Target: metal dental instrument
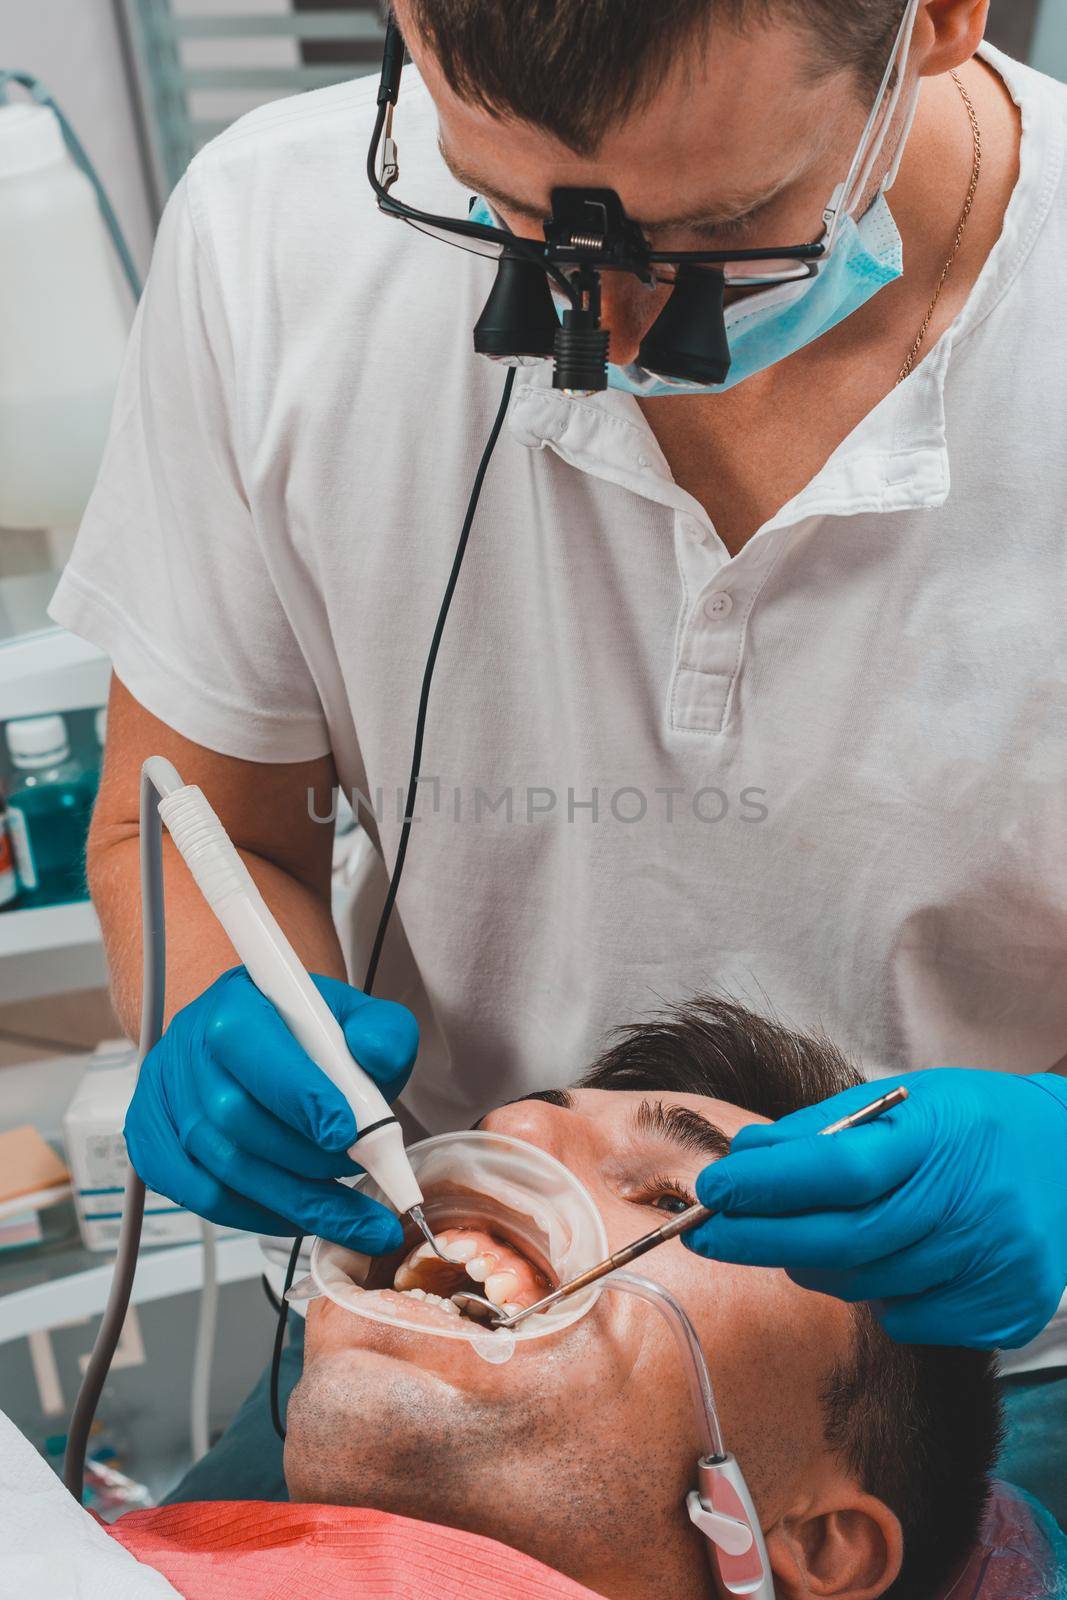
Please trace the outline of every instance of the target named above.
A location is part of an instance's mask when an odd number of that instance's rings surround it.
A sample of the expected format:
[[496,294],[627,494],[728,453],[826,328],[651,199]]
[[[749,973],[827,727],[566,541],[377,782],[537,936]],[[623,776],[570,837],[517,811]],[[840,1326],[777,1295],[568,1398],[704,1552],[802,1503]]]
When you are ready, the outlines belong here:
[[[495,1314],[494,1327],[512,1328],[529,1316],[547,1309],[639,1258],[651,1250],[709,1219],[714,1213],[699,1203],[676,1215],[660,1227],[621,1248],[605,1259],[535,1303],[507,1317]],[[908,1089],[900,1086],[839,1121],[821,1130],[821,1135],[832,1136],[871,1123],[908,1099]],[[481,1297],[462,1291],[451,1296],[462,1310],[481,1310],[488,1302]]]
[[410,1218],[438,1258],[449,1265],[454,1266],[458,1264],[445,1255],[440,1248],[423,1212],[421,1205],[417,1204],[408,1207],[407,1214]]
[[822,1135],[833,1135],[865,1125],[878,1119],[892,1109],[906,1101],[910,1095],[906,1087],[899,1086],[855,1113],[838,1121],[821,1130]]
[[[462,1267],[463,1264],[452,1260],[443,1253],[425,1217],[421,1205],[415,1205],[408,1208],[407,1215],[415,1224],[437,1257],[451,1267]],[[472,1291],[461,1290],[451,1297],[458,1302],[461,1296],[464,1303],[462,1309],[476,1310],[489,1315],[495,1320],[499,1314],[499,1308],[495,1303]]]

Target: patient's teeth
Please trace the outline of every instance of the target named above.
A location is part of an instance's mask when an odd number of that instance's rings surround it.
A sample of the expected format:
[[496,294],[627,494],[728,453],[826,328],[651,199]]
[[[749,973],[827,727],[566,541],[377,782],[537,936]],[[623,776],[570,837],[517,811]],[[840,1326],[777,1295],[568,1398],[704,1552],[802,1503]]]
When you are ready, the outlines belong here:
[[408,1263],[404,1262],[398,1267],[394,1276],[394,1286],[397,1290],[406,1291],[417,1282],[417,1275],[411,1268]]
[[431,1258],[436,1258],[436,1253],[432,1245],[427,1241],[419,1245],[407,1259],[407,1264],[412,1265]]
[[518,1275],[514,1271],[504,1270],[492,1274],[484,1280],[486,1297],[498,1305],[502,1305],[518,1289],[519,1283]]
[[459,1316],[459,1311],[452,1301],[432,1292],[427,1291],[419,1287],[401,1290],[405,1298],[411,1298],[444,1311],[452,1315]]
[[484,1282],[492,1272],[497,1260],[496,1254],[488,1253],[482,1255],[474,1256],[466,1262],[466,1270],[469,1277],[478,1282]]
[[499,1307],[504,1314],[509,1317],[516,1315],[519,1311],[523,1309],[519,1304],[512,1302],[506,1302]]
[[473,1239],[462,1236],[443,1245],[443,1253],[452,1261],[459,1263],[466,1263],[477,1254],[477,1245]]

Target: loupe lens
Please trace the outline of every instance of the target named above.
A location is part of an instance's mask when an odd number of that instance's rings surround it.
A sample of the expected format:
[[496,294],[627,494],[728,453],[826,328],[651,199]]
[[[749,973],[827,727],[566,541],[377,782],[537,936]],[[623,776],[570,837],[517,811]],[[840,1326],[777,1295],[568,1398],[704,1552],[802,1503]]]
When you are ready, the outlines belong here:
[[442,243],[461,249],[468,253],[498,260],[502,252],[502,246],[494,242],[473,237],[468,237],[405,217],[401,219],[413,230]]

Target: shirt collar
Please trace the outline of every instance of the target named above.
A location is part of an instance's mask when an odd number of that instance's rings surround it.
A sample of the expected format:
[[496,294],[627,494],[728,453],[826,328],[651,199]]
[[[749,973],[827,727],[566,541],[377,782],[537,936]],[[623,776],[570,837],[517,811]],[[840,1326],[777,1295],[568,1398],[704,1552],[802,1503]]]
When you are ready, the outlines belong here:
[[[870,413],[837,449],[820,473],[760,531],[766,533],[818,516],[904,511],[941,505],[947,498],[950,486],[945,405],[945,381],[952,345],[946,336],[912,376]],[[508,419],[513,436],[528,448],[550,448],[571,465],[681,511],[693,512],[695,500],[677,484],[634,396],[615,389],[587,398],[571,398],[552,388],[549,363],[522,371]]]

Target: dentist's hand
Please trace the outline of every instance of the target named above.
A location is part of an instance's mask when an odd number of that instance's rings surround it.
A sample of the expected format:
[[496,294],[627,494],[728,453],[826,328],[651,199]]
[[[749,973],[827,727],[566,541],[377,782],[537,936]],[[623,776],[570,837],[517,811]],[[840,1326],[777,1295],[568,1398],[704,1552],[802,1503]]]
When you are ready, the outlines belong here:
[[[889,1335],[901,1343],[1017,1348],[1036,1336],[1053,1317],[1067,1282],[1067,1079],[1054,1075],[1023,1077],[984,1071],[939,1068],[853,1089],[767,1126],[747,1126],[734,1138],[729,1155],[705,1169],[697,1181],[698,1198],[718,1214],[685,1237],[691,1248],[712,1259],[785,1269],[798,1285],[851,1302],[868,1301]],[[900,1082],[908,1088],[909,1100],[874,1123],[827,1137],[818,1132]]]
[[[403,1242],[399,1220],[384,1207],[332,1180],[361,1170],[345,1154],[356,1138],[356,1123],[345,1098],[298,1044],[274,1008],[240,967],[228,971],[174,1018],[144,1062],[124,1128],[131,1163],[146,1185],[216,1223],[272,1235],[318,1234],[344,1246],[372,1254],[387,1252]],[[351,1053],[392,1102],[410,1075],[419,1042],[416,1021],[402,1005],[369,997],[339,980],[314,975],[314,983],[341,1026]]]

